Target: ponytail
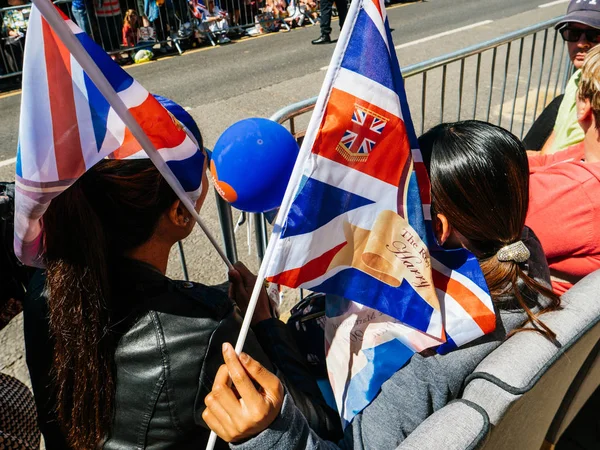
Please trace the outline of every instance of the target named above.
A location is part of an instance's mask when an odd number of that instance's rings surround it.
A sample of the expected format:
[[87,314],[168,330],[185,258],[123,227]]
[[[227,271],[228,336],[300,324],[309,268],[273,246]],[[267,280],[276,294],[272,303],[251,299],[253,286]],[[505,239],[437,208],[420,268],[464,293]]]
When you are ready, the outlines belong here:
[[104,160],[89,170],[67,190],[52,201],[43,218],[45,255],[50,328],[54,343],[53,369],[57,417],[71,447],[77,449],[95,449],[110,430],[116,385],[114,355],[118,337],[110,327],[119,320],[113,314],[110,269],[118,264],[120,259],[149,240],[154,233],[160,218],[178,198],[149,159],[134,160]]
[[108,430],[110,424],[114,390],[113,358],[114,344],[111,339],[109,314],[110,304],[110,287],[108,276],[107,248],[105,234],[100,220],[84,194],[80,180],[54,200],[44,216],[45,235],[53,238],[45,240],[50,329],[54,344],[53,373],[56,384],[57,416],[71,447],[77,449],[88,449],[95,448]]
[[[517,307],[523,310],[528,317],[522,326],[510,332],[507,337],[521,331],[537,331],[550,340],[555,341],[556,335],[539,317],[542,313],[560,309],[560,297],[549,288],[543,285],[525,273],[520,264],[513,261],[501,262],[495,255],[485,260],[480,260],[480,265],[488,286],[491,296],[495,303],[501,306],[513,299]],[[537,298],[538,295],[546,298],[548,303],[542,306]],[[532,307],[541,306],[537,313],[532,312]],[[532,324],[532,328],[523,328],[528,323]]]

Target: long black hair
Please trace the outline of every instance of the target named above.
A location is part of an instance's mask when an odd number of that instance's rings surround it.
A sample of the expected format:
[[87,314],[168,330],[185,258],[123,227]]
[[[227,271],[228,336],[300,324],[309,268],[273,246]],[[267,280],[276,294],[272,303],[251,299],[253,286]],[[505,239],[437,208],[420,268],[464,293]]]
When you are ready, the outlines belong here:
[[[514,261],[500,261],[495,255],[502,247],[519,241],[524,228],[529,201],[529,170],[526,152],[520,140],[503,128],[484,122],[471,120],[461,122],[441,124],[428,131],[419,140],[424,162],[430,175],[431,189],[432,220],[438,212],[443,214],[454,229],[466,238],[468,248],[478,259],[493,299],[497,302],[504,301],[508,293],[528,315],[528,322],[532,322],[537,330],[552,339],[556,336],[538,317],[541,313],[560,308],[560,298],[551,290],[527,275],[520,264]],[[524,293],[539,293],[550,301],[535,315],[530,308],[532,301],[538,295],[524,295]]]
[[150,160],[132,160],[126,161],[104,160],[92,168],[62,194],[53,200],[43,218],[45,254],[50,327],[54,342],[53,371],[57,401],[57,416],[71,447],[77,449],[96,448],[108,431],[111,422],[115,389],[114,366],[115,337],[113,332],[112,297],[109,269],[121,257],[149,240],[153,234],[160,218],[176,200],[176,196]]

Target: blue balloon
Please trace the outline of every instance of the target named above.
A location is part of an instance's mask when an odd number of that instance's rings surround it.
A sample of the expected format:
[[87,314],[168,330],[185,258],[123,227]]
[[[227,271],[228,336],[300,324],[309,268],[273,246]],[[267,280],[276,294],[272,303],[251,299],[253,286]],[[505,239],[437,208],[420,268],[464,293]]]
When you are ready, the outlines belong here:
[[296,160],[299,150],[296,140],[286,128],[276,122],[262,118],[251,118],[242,120],[232,125],[219,137],[212,154],[210,167],[215,187],[221,196],[239,210],[256,213],[270,211],[280,206]]

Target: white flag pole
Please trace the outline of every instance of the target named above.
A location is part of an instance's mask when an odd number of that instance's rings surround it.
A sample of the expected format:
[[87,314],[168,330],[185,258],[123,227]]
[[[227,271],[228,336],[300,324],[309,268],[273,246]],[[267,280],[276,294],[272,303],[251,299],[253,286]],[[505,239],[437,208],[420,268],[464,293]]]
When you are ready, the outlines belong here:
[[[247,309],[235,347],[236,355],[241,353],[251,324],[251,320],[257,304],[260,292],[263,287],[267,272],[269,266],[284,223],[295,197],[295,193],[300,183],[303,173],[305,164],[308,160],[318,131],[335,77],[339,70],[359,9],[362,4],[362,0],[353,0],[348,11],[347,18],[333,53],[331,61],[314,110],[310,120],[304,140],[289,181],[265,254],[257,275],[257,279]],[[212,430],[205,450],[213,450],[216,443],[217,435]]]
[[32,0],[50,26],[67,48],[130,131],[159,171],[176,194],[185,207],[194,218],[229,269],[233,266],[196,211],[195,206],[165,161],[159,154],[151,141],[96,64],[49,0]]

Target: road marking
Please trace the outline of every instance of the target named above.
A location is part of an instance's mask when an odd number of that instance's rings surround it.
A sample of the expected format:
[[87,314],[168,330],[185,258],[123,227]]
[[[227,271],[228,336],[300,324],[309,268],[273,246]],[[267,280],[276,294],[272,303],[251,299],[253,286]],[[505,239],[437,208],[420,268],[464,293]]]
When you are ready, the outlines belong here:
[[539,5],[538,8],[545,8],[560,4],[565,3],[566,3],[570,0],[556,0],[545,4]]
[[322,67],[318,70],[322,71],[326,71],[329,67],[330,66],[325,66],[323,67]]
[[481,26],[486,25],[493,22],[492,20],[487,20],[475,23],[459,28],[440,33],[433,35],[420,39],[406,43],[395,46],[395,49],[400,49],[422,43],[442,37],[457,33],[474,28]]
[[6,93],[0,94],[0,99],[11,97],[17,95],[21,93],[21,89],[17,89],[17,90],[10,91]]
[[0,167],[2,167],[10,165],[15,163],[16,161],[16,157],[14,157],[9,159],[1,161],[0,162]]

